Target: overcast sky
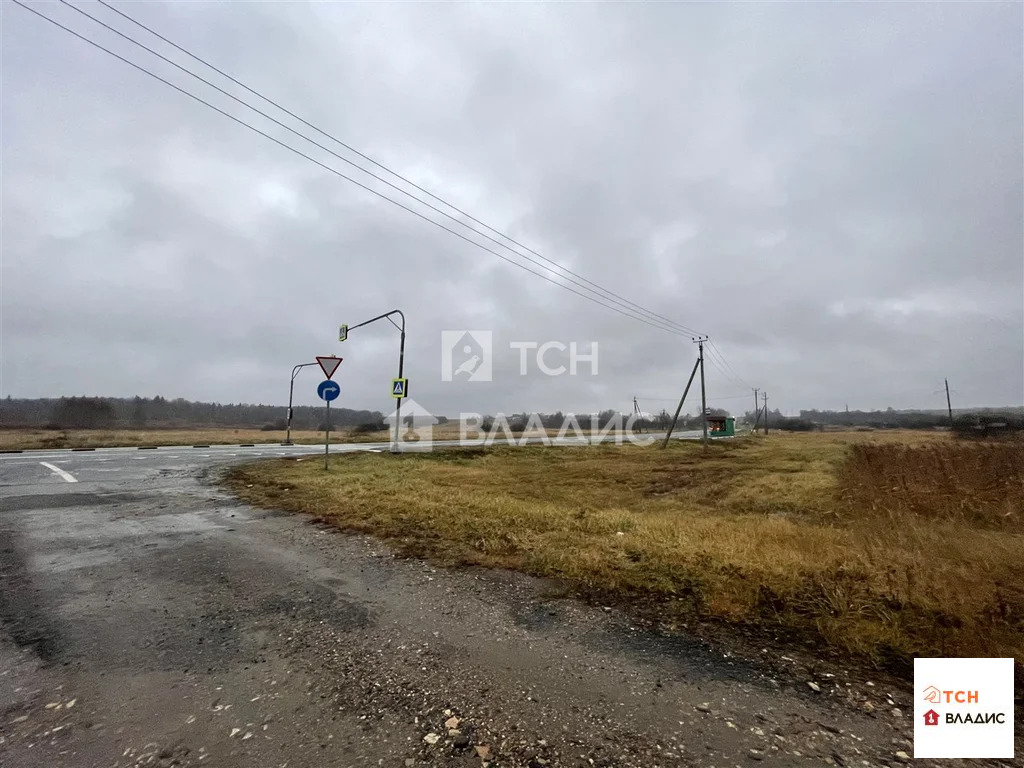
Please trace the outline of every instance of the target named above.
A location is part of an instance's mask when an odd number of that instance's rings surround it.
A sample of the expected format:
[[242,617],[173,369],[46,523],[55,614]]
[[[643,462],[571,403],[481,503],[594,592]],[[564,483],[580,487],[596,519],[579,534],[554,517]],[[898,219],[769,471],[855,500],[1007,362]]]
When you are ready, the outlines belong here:
[[[710,403],[739,412],[753,399],[748,387],[767,389],[772,408],[944,408],[943,377],[949,377],[955,407],[1024,403],[1024,59],[1021,3],[613,4],[309,4],[205,3],[117,3],[117,7],[333,135],[547,257],[639,305],[713,338],[732,370],[706,365]],[[619,409],[672,407],[697,354],[690,340],[627,318],[535,277],[405,212],[203,106],[5,0],[2,6],[2,396],[140,395],[285,404],[291,366],[320,354],[340,354],[342,406],[390,410],[389,384],[397,369],[398,334],[387,322],[360,329],[339,345],[336,328],[400,307],[408,319],[406,366],[412,397],[432,412]],[[375,189],[398,194],[59,4],[33,6]],[[493,382],[442,381],[442,330],[493,330]],[[531,356],[525,377],[513,341],[598,343],[598,375],[546,376]],[[79,5],[179,62],[201,67],[102,6]],[[297,380],[297,403],[314,405],[319,374],[307,368]],[[551,368],[569,362],[556,349],[545,358]],[[202,70],[233,94],[245,92]],[[344,157],[359,158],[317,136]]]

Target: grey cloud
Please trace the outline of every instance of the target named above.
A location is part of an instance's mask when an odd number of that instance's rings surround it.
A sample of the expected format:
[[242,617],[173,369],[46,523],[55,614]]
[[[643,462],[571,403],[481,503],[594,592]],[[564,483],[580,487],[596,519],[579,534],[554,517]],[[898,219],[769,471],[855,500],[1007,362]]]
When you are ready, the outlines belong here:
[[[948,375],[966,405],[1024,402],[1024,86],[1020,4],[896,4],[892,5],[429,5],[145,4],[122,8],[324,128],[591,280],[716,339],[743,382],[708,366],[710,396],[739,411],[746,384],[767,388],[779,407],[939,407],[935,383]],[[437,412],[628,408],[633,394],[675,397],[693,364],[693,344],[572,296],[402,212],[8,5],[3,27],[2,395],[143,394],[282,403],[291,365],[327,352],[341,353],[344,404],[386,410],[399,339],[390,325],[370,326],[339,347],[334,329],[399,306],[410,317],[407,367],[416,400]],[[493,328],[502,350],[491,385],[440,382],[440,331],[458,328]],[[520,376],[510,340],[600,342],[600,376]],[[256,116],[251,122],[347,174],[352,169]],[[100,39],[81,16],[47,4],[39,8]],[[210,101],[239,116],[243,109],[214,93]],[[300,401],[316,402],[310,373]],[[157,69],[178,84],[187,80],[162,63]],[[103,34],[119,53],[131,48]]]

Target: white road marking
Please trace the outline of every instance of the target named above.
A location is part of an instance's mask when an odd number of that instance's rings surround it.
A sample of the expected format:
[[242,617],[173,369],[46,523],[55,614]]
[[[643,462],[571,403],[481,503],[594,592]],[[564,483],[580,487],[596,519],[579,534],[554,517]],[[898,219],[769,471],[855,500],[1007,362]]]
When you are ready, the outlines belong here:
[[49,469],[67,482],[74,483],[78,480],[70,473],[50,463],[44,462],[40,462],[41,465]]

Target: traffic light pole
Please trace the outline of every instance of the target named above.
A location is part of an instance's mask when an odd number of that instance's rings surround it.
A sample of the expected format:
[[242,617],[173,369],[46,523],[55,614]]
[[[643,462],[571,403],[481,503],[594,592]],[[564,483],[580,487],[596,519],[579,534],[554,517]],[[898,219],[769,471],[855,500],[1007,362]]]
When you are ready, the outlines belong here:
[[282,444],[287,445],[292,445],[291,436],[290,438],[293,413],[293,404],[294,381],[300,369],[307,366],[318,365],[317,362],[300,364],[293,367],[291,376],[287,417],[287,424],[286,441]]
[[[348,332],[386,318],[400,331],[400,350],[398,372],[398,379],[403,378],[404,368],[404,350],[406,334],[404,313],[400,310],[396,309],[355,325],[343,327],[346,340]],[[404,398],[397,398],[393,439],[392,440],[391,453],[399,453],[400,420],[401,404]],[[398,315],[401,320],[401,326],[393,320],[392,315]]]

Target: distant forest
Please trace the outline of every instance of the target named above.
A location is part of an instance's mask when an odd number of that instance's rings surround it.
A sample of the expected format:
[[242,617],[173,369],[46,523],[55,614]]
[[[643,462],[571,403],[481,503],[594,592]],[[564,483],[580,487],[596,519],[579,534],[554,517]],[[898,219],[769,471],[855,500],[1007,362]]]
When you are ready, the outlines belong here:
[[[285,429],[287,409],[281,406],[193,402],[180,398],[170,400],[158,396],[153,398],[117,398],[77,397],[54,399],[15,399],[8,397],[0,402],[0,426],[5,428],[24,427],[63,429],[79,429],[215,427]],[[339,408],[331,408],[331,426],[356,426],[383,423],[381,412]],[[324,423],[325,408],[318,406],[300,406],[294,408],[293,429],[319,429]]]
[[[768,423],[769,429],[774,428],[789,431],[808,431],[832,428],[919,429],[953,428],[959,434],[1019,432],[1024,429],[1024,407],[1008,407],[1004,408],[984,408],[953,411],[953,421],[951,425],[948,411],[928,410],[896,410],[889,408],[883,411],[835,411],[801,410],[799,417],[786,417],[777,411],[769,413]],[[746,412],[743,420],[752,423],[754,419],[754,412]]]
[[[285,430],[287,412],[282,406],[193,402],[184,399],[75,397],[55,399],[14,399],[9,396],[0,401],[0,428],[101,429],[152,429],[206,427],[252,428],[272,430]],[[768,428],[786,431],[808,431],[829,428],[921,429],[949,428],[950,424],[947,411],[898,411],[890,408],[883,411],[832,411],[802,410],[798,417],[787,417],[777,410],[769,412]],[[954,425],[959,432],[990,431],[989,425],[1012,431],[1024,429],[1024,406],[954,411]],[[383,415],[378,411],[331,408],[332,427],[385,428]],[[294,409],[293,428],[299,430],[323,430],[325,409],[321,406],[301,406]],[[582,428],[603,428],[614,419],[626,419],[630,416],[611,409],[599,412],[593,420],[587,415],[576,415]],[[649,429],[666,429],[671,422],[671,414],[664,410],[659,413],[646,415],[643,426]],[[561,428],[567,415],[560,412],[538,414],[543,425],[551,430]],[[699,416],[681,414],[677,429],[699,429],[702,422]],[[522,428],[530,420],[530,413],[524,412],[505,416],[512,429]],[[755,414],[749,411],[737,418],[738,424],[753,424]],[[708,415],[729,416],[729,412],[711,407]],[[488,416],[483,423],[488,430],[494,419]],[[763,413],[758,425],[764,424]]]

